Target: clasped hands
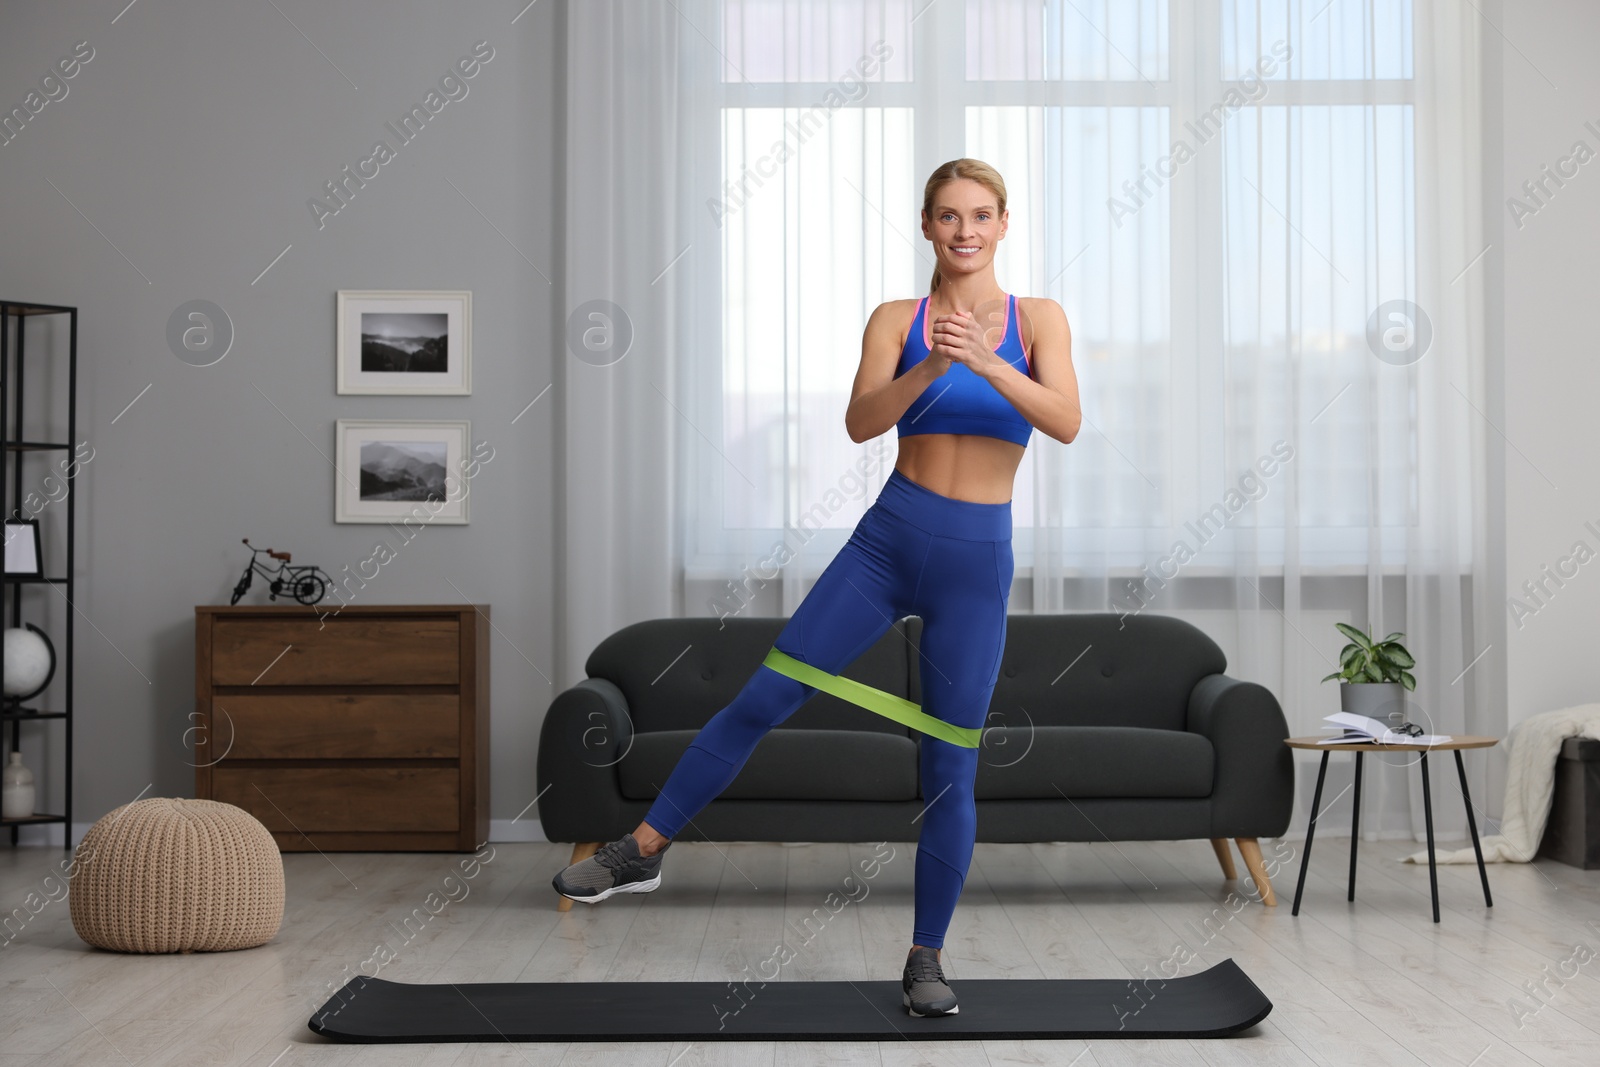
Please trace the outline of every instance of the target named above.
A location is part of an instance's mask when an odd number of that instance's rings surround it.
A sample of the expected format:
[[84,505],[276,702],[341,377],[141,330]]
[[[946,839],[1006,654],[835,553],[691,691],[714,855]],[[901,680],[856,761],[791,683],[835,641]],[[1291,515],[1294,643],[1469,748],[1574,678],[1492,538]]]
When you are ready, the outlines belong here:
[[952,314],[939,316],[933,321],[930,359],[940,358],[945,361],[938,369],[941,376],[952,363],[962,363],[979,376],[988,377],[1011,365],[993,351],[999,343],[988,338],[1004,329],[1001,325],[984,325],[971,311],[962,311]]

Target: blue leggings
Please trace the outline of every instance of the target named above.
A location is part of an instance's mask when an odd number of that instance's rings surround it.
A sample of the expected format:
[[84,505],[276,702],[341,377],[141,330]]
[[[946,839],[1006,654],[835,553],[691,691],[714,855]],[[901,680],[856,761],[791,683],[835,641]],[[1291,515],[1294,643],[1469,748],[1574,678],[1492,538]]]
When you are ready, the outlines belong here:
[[[1007,608],[1013,570],[1011,505],[963,501],[938,494],[908,479],[896,468],[839,553],[830,562],[774,642],[779,651],[836,675],[874,644],[898,618],[917,614],[924,622],[919,651],[923,711],[960,726],[972,728],[984,725],[1004,646]],[[972,857],[976,831],[974,785],[979,750],[918,734],[923,809],[915,862],[914,944],[941,947]],[[715,714],[691,742],[644,819],[648,825],[670,839],[734,779],[761,738],[819,690],[761,665],[732,702]]]

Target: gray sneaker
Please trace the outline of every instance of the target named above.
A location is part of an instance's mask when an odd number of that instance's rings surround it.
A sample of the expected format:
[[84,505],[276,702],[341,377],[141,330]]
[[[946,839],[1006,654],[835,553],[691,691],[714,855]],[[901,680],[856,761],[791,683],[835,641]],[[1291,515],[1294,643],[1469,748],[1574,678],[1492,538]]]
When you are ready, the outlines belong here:
[[940,1016],[957,1014],[959,1010],[956,996],[946,982],[940,966],[938,949],[930,947],[917,947],[912,950],[903,973],[903,1003],[914,1017]]
[[594,903],[618,893],[647,893],[659,887],[662,856],[671,845],[670,840],[654,856],[642,857],[633,834],[629,833],[619,840],[604,845],[592,856],[568,866],[553,878],[552,883],[558,893],[571,899]]

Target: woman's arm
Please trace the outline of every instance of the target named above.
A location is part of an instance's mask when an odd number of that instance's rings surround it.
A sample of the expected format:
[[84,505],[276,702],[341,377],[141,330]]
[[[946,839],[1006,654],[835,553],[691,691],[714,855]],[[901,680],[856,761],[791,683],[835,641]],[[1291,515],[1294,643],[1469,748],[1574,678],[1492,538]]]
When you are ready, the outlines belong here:
[[931,381],[944,374],[951,362],[947,356],[931,354],[898,378],[894,376],[899,360],[901,345],[893,301],[878,305],[869,318],[863,334],[862,355],[845,418],[847,432],[853,442],[859,443],[875,438],[891,429]]
[[[1035,428],[1064,443],[1071,443],[1081,427],[1082,420],[1076,375],[1071,360],[1071,331],[1064,312],[1055,300],[1047,298],[1028,298],[1027,321],[1032,322],[1032,378],[996,355],[985,341],[983,332],[970,316],[941,316],[934,322],[934,352],[967,364],[972,371],[986,378]],[[1024,301],[1018,300],[1019,312]]]

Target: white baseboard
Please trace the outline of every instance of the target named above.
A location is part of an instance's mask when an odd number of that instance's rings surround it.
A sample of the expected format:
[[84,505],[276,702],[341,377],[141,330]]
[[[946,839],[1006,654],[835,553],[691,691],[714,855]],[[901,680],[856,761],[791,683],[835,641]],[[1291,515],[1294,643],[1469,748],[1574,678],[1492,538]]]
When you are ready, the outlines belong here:
[[[537,819],[519,818],[510,819],[490,819],[490,842],[548,842]],[[21,826],[18,841],[19,846],[49,846],[63,848],[62,823]],[[1480,838],[1500,833],[1500,819],[1484,817],[1479,827]],[[1336,828],[1319,826],[1317,838],[1349,837],[1348,826],[1341,835]],[[1402,831],[1389,831],[1376,836],[1378,840],[1410,840],[1414,835]],[[81,842],[93,823],[73,823],[73,842]],[[1455,835],[1436,834],[1436,841],[1468,841],[1467,833],[1461,832]],[[1298,831],[1284,835],[1304,841],[1304,830],[1302,826]],[[1365,830],[1362,838],[1372,840]]]
[[[538,820],[525,818],[509,819],[491,819],[489,837],[490,842],[547,842],[548,838],[544,834]],[[19,828],[18,847],[54,847],[66,851],[64,847],[63,823],[24,825]],[[81,842],[92,826],[93,822],[73,822],[73,844]]]
[[[44,824],[24,825],[19,827],[18,846],[54,847],[66,851],[64,847],[64,827],[62,823],[48,823]],[[92,822],[74,822],[72,839],[75,844],[81,841],[93,824]]]

